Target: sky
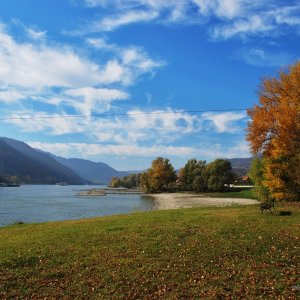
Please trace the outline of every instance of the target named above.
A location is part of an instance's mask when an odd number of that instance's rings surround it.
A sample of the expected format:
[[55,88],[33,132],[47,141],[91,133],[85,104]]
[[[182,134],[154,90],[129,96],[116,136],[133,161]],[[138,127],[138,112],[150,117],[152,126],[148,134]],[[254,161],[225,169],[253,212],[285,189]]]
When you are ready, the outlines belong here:
[[34,147],[68,158],[75,157],[106,163],[119,170],[139,170],[148,168],[152,160],[159,156],[169,158],[176,169],[182,167],[188,159],[194,158],[209,161],[219,158],[250,157],[250,153],[245,137],[248,118],[245,110],[258,102],[257,92],[262,79],[269,76],[277,76],[280,70],[295,62],[299,58],[300,36],[300,1],[252,0],[21,0],[0,0],[0,135],[23,141]]

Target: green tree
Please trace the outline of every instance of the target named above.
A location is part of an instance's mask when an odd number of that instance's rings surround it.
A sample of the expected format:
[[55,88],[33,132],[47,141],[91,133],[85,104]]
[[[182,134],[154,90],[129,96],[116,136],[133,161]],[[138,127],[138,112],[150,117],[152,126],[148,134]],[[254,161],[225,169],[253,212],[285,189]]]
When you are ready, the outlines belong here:
[[182,190],[189,191],[204,192],[207,188],[207,181],[206,166],[206,162],[204,161],[198,161],[195,159],[190,159],[182,169],[180,169],[178,176],[179,183]]
[[254,157],[251,163],[250,169],[248,173],[248,175],[252,181],[255,186],[259,186],[262,185],[263,179],[264,170],[264,166],[263,159],[258,157]]
[[196,166],[193,172],[194,179],[193,180],[193,190],[196,192],[204,192],[207,190],[208,184],[208,178],[206,161],[198,161]]
[[225,191],[233,181],[234,179],[234,175],[232,171],[231,163],[227,160],[221,159],[216,159],[216,160],[207,165],[208,185],[208,189],[211,191]]
[[251,163],[250,169],[248,174],[253,183],[255,187],[255,192],[259,200],[266,201],[268,200],[270,196],[270,192],[268,188],[264,185],[264,176],[265,162],[264,158],[254,157]]
[[112,178],[110,183],[109,186],[115,188],[119,187],[132,188],[136,188],[140,186],[140,180],[141,174],[130,174],[121,178],[115,177]]

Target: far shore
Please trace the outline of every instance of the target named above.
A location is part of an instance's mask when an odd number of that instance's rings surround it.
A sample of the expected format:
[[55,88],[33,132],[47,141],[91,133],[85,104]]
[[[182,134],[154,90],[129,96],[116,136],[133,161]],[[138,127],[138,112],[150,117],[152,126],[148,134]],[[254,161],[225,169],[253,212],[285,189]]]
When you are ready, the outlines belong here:
[[208,197],[202,194],[188,193],[175,193],[170,193],[148,194],[142,194],[146,197],[151,197],[154,201],[154,209],[162,210],[165,209],[192,208],[190,207],[213,207],[211,206],[220,207],[236,205],[248,205],[257,204],[260,202],[254,199],[234,198],[218,198]]

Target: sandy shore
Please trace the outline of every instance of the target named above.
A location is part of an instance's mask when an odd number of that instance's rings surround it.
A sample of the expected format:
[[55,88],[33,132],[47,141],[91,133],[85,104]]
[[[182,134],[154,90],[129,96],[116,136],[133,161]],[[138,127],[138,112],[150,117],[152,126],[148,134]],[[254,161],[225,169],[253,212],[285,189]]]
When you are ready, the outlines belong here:
[[154,198],[154,209],[175,209],[180,208],[201,207],[219,206],[242,205],[247,205],[260,203],[256,200],[239,198],[210,198],[200,194],[186,193],[163,193],[159,194],[148,194],[143,196]]

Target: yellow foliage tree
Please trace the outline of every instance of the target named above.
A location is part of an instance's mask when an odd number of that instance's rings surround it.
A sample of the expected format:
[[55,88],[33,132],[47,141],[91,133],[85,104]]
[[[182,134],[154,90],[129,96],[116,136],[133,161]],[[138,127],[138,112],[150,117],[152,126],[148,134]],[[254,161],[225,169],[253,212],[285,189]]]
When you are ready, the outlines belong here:
[[168,184],[175,183],[176,177],[176,173],[173,167],[168,159],[159,157],[152,162],[151,168],[149,168],[147,172],[142,174],[140,186],[146,192],[157,192],[161,191],[168,190]]
[[248,114],[252,120],[248,124],[248,130],[247,139],[250,143],[251,149],[254,154],[262,153],[265,159],[264,184],[270,190],[274,197],[278,199],[295,200],[300,200],[300,101],[300,61],[286,70],[281,71],[278,78],[265,78],[262,82],[259,92],[260,104],[248,110]]

